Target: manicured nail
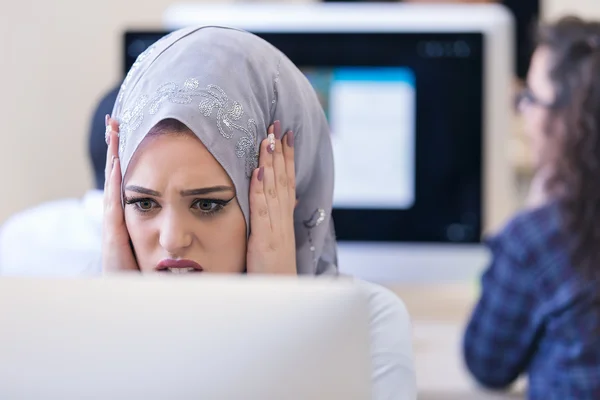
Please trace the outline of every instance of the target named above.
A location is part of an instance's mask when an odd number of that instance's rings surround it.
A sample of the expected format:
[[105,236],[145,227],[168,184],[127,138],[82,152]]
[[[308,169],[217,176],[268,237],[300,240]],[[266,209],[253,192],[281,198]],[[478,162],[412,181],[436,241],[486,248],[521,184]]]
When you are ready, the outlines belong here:
[[105,126],[108,126],[109,121],[110,117],[110,115],[108,114],[106,114],[105,119]]
[[115,162],[116,157],[114,156],[112,156],[111,161],[111,168],[114,168]]
[[289,147],[294,147],[294,134],[292,131],[288,131],[286,134],[286,138],[287,144]]
[[260,167],[258,173],[257,177],[259,181],[262,181],[263,179],[264,171],[264,167]]
[[112,127],[109,125],[106,126],[105,135],[105,141],[108,146],[110,143],[110,138],[112,130]]
[[274,128],[274,134],[276,139],[279,140],[281,139],[282,135],[282,133],[281,124],[279,120],[277,120],[273,122]]
[[275,148],[275,136],[273,133],[269,133],[271,134],[268,134],[267,138],[269,142],[269,144],[267,147],[267,151],[271,154],[274,152]]

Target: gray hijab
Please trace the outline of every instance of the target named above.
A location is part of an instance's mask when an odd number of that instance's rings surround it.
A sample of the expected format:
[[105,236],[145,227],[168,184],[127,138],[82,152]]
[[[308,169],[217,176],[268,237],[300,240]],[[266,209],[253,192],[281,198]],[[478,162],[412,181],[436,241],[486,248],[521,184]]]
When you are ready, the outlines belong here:
[[327,121],[313,88],[304,76],[288,58],[267,42],[249,33],[229,28],[207,26],[178,30],[160,40],[138,57],[122,85],[112,114],[120,123],[119,153],[122,172],[124,176],[134,153],[151,128],[163,119],[172,118],[184,123],[203,143],[232,179],[249,234],[249,191],[250,175],[257,165],[260,142],[266,138],[267,128],[276,120],[281,120],[283,133],[291,129],[295,135],[296,182],[298,203],[294,215],[297,267],[299,274],[337,274],[337,253],[331,212],[333,195],[333,156]]

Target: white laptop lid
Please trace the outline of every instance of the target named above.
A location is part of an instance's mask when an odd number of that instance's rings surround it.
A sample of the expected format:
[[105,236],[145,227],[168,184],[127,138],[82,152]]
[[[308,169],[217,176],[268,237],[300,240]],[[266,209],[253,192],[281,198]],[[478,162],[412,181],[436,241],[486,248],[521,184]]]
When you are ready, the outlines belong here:
[[10,278],[0,280],[0,398],[5,399],[223,399],[370,399],[370,367],[367,302],[361,291],[349,283],[309,279],[224,278],[204,276],[200,279],[123,277],[118,279],[42,280]]

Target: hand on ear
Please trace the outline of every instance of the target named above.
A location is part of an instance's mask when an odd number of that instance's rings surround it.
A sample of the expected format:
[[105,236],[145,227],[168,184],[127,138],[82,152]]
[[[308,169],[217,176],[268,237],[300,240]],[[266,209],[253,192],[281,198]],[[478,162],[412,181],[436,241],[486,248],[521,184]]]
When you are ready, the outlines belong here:
[[104,203],[104,216],[102,238],[102,268],[105,273],[120,271],[139,271],[132,248],[128,231],[126,227],[121,195],[121,176],[120,161],[118,157],[119,135],[118,137],[119,127],[118,122],[106,115],[106,126],[107,158],[105,170]]
[[259,163],[259,167],[254,171],[250,187],[250,216],[251,232],[248,245],[247,260],[247,273],[286,274],[293,275],[297,274],[296,265],[294,222],[294,210],[297,204],[295,188],[294,135],[290,130],[283,137],[280,121],[275,121],[268,131],[268,137],[261,144]]

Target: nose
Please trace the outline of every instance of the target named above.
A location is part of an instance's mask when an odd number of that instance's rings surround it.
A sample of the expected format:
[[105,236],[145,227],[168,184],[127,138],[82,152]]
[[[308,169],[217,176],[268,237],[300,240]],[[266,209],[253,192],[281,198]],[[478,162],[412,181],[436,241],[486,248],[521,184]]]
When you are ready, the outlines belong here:
[[180,216],[175,212],[164,212],[160,230],[160,245],[170,254],[176,255],[181,253],[185,249],[192,245],[193,238],[193,234],[187,225],[185,216]]

